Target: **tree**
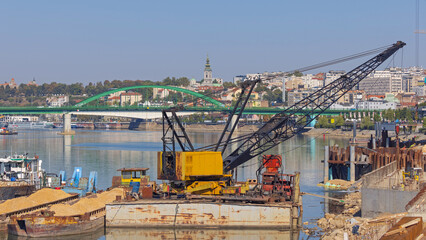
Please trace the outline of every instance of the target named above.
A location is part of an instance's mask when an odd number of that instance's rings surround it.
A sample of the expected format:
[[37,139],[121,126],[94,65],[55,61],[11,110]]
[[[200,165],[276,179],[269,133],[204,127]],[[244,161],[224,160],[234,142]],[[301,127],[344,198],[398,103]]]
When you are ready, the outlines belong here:
[[337,128],[339,128],[343,126],[345,122],[344,117],[342,116],[338,116],[335,120],[335,124]]
[[361,121],[361,128],[364,129],[371,129],[374,125],[375,124],[371,121],[370,117],[366,116],[368,117],[364,117]]
[[259,93],[262,92],[268,91],[270,89],[268,89],[266,84],[261,82],[259,83],[258,83],[255,89],[255,91]]
[[374,122],[381,122],[382,119],[381,118],[379,112],[374,112],[374,114],[373,118]]
[[230,82],[224,82],[223,85],[224,88],[227,89],[231,88],[235,88],[236,86],[234,83]]
[[325,116],[320,116],[319,115],[318,120],[315,126],[316,127],[320,128],[324,128],[328,127],[328,118]]
[[394,121],[395,119],[394,111],[390,109],[388,109],[384,111],[383,114],[383,118],[390,121]]
[[190,80],[186,77],[181,77],[177,79],[176,82],[177,84],[175,85],[186,87],[190,85]]

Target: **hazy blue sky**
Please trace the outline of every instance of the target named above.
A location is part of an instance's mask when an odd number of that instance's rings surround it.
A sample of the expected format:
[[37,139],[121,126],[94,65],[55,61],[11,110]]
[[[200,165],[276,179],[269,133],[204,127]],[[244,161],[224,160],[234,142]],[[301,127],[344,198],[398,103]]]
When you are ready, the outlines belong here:
[[[372,0],[346,1],[342,0],[278,1],[194,1],[53,1],[33,0],[28,1],[3,1],[0,6],[0,47],[0,82],[9,81],[13,76],[18,83],[29,82],[34,76],[39,84],[53,81],[66,83],[79,82],[85,83],[119,79],[161,80],[168,76],[185,76],[201,80],[207,52],[210,57],[214,77],[220,77],[229,82],[235,75],[268,71],[285,71],[391,44],[400,39],[408,44],[404,49],[404,66],[414,65],[415,0],[398,1],[394,0]],[[420,36],[420,64],[426,67],[426,33]],[[426,0],[420,0],[420,29],[426,29]],[[339,69],[350,70],[365,59],[329,67],[320,70]],[[394,60],[401,66],[401,52]]]

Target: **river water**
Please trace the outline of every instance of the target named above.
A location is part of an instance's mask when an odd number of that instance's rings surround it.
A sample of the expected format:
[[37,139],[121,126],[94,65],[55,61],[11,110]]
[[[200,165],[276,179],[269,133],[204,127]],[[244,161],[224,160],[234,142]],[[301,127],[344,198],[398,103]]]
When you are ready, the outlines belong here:
[[[103,130],[77,130],[75,136],[68,136],[58,135],[59,130],[55,129],[41,130],[20,130],[18,135],[0,136],[0,155],[4,156],[13,153],[26,153],[30,156],[36,154],[43,160],[42,167],[48,172],[59,173],[60,169],[66,171],[67,177],[71,177],[74,167],[83,167],[83,177],[88,177],[90,171],[98,171],[98,189],[105,189],[111,186],[112,176],[119,175],[118,168],[147,167],[149,176],[153,181],[157,176],[156,164],[157,151],[162,151],[161,132],[153,131]],[[293,173],[298,170],[301,174],[301,191],[324,195],[324,190],[316,185],[323,179],[323,165],[321,161],[324,157],[324,146],[337,144],[342,147],[348,144],[348,140],[329,138],[322,135],[314,137],[300,135],[290,139],[267,152],[269,154],[281,154],[283,157],[284,173]],[[143,238],[152,239],[291,239],[307,239],[303,232],[297,233],[292,233],[284,231],[210,230],[173,230],[143,229],[109,229],[80,237],[80,239],[139,239]],[[303,222],[308,222],[308,227],[324,214],[324,201],[320,198],[304,195],[303,200]],[[215,143],[219,140],[220,133],[188,133],[195,147],[199,147]],[[249,178],[256,178],[255,173],[259,166],[259,159],[253,159],[238,168],[238,180],[243,180]],[[16,239],[10,235],[8,239]]]

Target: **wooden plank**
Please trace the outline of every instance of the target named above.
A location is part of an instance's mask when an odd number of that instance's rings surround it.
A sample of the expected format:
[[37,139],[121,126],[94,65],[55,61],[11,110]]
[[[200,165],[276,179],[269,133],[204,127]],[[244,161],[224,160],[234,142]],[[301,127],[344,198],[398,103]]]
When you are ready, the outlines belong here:
[[412,220],[406,223],[401,225],[400,228],[405,228],[418,223],[420,222],[420,219],[415,219],[413,220]]
[[405,228],[400,228],[393,230],[389,231],[382,236],[388,236],[396,234],[403,234],[407,232]]

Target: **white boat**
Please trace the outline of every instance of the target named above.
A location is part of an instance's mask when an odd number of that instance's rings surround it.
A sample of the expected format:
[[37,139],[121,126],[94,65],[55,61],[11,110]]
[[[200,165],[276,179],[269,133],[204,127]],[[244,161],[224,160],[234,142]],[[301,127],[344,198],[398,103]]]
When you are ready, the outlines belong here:
[[0,169],[2,169],[1,176],[2,179],[8,181],[23,181],[27,182],[31,184],[36,184],[37,187],[40,182],[40,177],[42,176],[43,170],[41,167],[42,162],[36,154],[34,157],[28,157],[28,154],[23,155],[19,155],[15,154],[16,155],[0,158]]
[[24,129],[35,129],[50,128],[54,128],[54,127],[53,123],[52,123],[45,121],[31,122],[27,121],[24,121],[20,122],[15,122],[9,123],[9,128]]

